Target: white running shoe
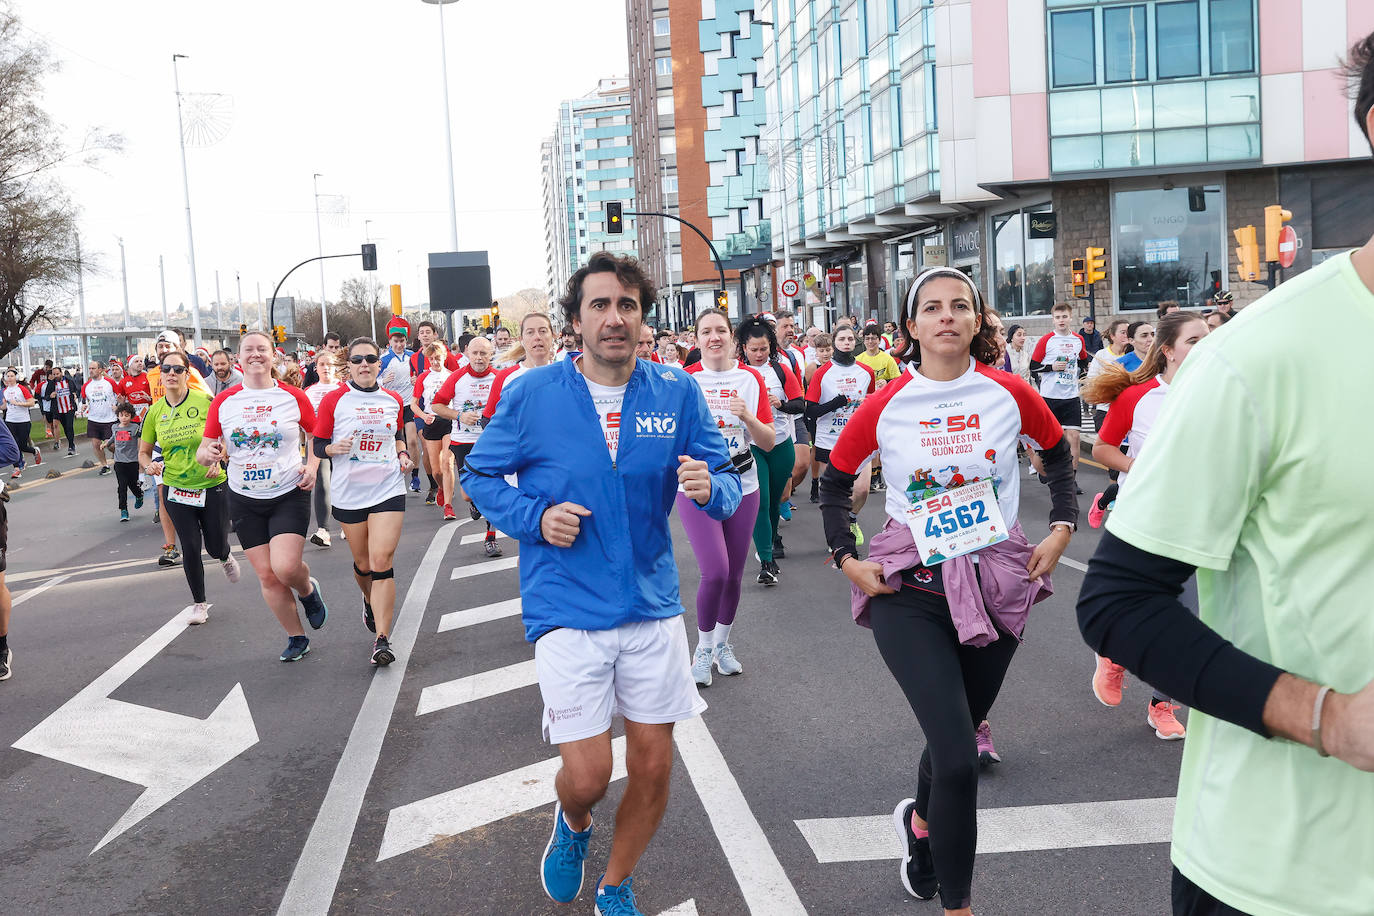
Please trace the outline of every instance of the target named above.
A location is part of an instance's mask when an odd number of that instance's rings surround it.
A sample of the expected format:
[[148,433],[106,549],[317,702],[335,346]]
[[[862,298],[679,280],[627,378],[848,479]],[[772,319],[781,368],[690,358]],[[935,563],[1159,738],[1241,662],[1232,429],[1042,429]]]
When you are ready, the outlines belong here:
[[704,646],[698,646],[694,655],[692,667],[692,676],[699,687],[709,687],[712,682],[712,675],[711,671],[713,659],[713,650]]
[[716,647],[714,655],[715,668],[722,676],[733,676],[742,673],[742,666],[737,659],[730,643],[725,643]]
[[240,576],[240,566],[231,552],[226,559],[220,562],[227,579],[231,583],[238,583]]
[[188,614],[188,623],[192,625],[199,625],[208,622],[208,612],[211,605],[203,602],[197,603],[187,608]]
[[328,530],[320,526],[310,537],[310,542],[318,546],[327,548],[331,546],[331,538]]

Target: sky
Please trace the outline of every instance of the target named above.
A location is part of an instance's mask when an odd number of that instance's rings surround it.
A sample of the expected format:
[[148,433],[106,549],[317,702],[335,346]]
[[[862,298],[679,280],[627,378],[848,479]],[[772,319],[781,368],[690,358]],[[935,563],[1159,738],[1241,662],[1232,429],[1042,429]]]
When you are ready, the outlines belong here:
[[[161,310],[158,257],[164,257],[169,309],[192,299],[171,54],[188,55],[178,63],[182,93],[222,93],[208,123],[226,131],[217,143],[186,148],[199,296],[203,308],[216,299],[215,272],[224,303],[237,302],[236,273],[246,302],[264,298],[292,265],[317,254],[313,173],[326,206],[335,195],[347,198],[348,211],[321,217],[325,254],[358,251],[368,234],[378,246],[380,282],[401,284],[406,305],[422,302],[427,253],[450,248],[444,149],[439,8],[421,0],[236,0],[230,3],[142,0],[133,4],[94,0],[8,0],[32,37],[44,39],[61,70],[46,80],[44,106],[74,146],[92,126],[120,133],[124,150],[104,156],[97,168],[65,166],[59,174],[78,206],[82,248],[98,262],[98,273],[84,276],[87,313],[122,311],[119,238],[123,237],[131,310]],[[489,251],[494,295],[546,285],[539,142],[552,133],[559,102],[594,90],[599,79],[628,73],[624,0],[464,0],[444,6],[459,249]],[[313,263],[295,272],[280,293],[318,300],[322,281]],[[327,296],[335,300],[344,279],[361,275],[361,259],[325,261]]]

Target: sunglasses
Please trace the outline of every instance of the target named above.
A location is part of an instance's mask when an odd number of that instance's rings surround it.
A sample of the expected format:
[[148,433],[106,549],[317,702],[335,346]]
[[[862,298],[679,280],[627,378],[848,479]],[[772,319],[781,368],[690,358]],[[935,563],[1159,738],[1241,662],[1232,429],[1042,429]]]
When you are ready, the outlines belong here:
[[379,356],[375,354],[363,354],[361,355],[353,355],[349,357],[349,362],[354,365],[359,365],[365,363],[370,365],[379,362]]
[[165,374],[169,373],[175,375],[180,375],[189,372],[188,367],[176,364],[164,364],[160,366],[161,372]]

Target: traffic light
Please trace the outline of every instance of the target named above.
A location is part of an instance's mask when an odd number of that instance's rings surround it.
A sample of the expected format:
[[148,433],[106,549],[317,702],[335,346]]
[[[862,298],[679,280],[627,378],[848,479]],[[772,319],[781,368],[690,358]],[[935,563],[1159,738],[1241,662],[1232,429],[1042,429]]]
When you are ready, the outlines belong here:
[[623,218],[623,204],[620,202],[612,201],[606,203],[606,230],[608,234],[623,234],[624,229]]
[[1211,282],[1211,298],[1215,298],[1215,296],[1222,292],[1223,287],[1222,282],[1222,270],[1213,270],[1210,272]]
[[1106,279],[1105,264],[1105,249],[1098,247],[1086,247],[1086,253],[1086,282],[1090,285]]
[[1072,292],[1073,298],[1086,298],[1086,262],[1084,258],[1073,258],[1071,262]]
[[491,326],[491,315],[481,315],[481,321],[483,329],[489,329]]
[[490,308],[490,319],[491,327],[495,328],[500,326],[499,304],[497,301],[493,301]]
[[723,310],[728,310],[729,300],[727,291],[723,290],[717,290],[715,297],[716,307]]
[[378,269],[376,247],[375,243],[364,243],[361,248],[362,266],[364,271],[375,271]]
[[278,344],[285,344],[287,340],[287,336],[286,331],[283,325],[275,325],[273,331],[273,339]]
[[1251,225],[1234,230],[1234,235],[1238,245],[1236,249],[1238,275],[1241,280],[1248,281],[1258,280],[1259,274],[1259,254],[1256,228]]
[[239,332],[241,337],[246,335],[248,329],[246,323],[241,323],[239,326]]
[[1279,241],[1279,235],[1284,226],[1292,217],[1292,213],[1279,205],[1270,205],[1265,208],[1265,244],[1264,261],[1273,262],[1280,260]]

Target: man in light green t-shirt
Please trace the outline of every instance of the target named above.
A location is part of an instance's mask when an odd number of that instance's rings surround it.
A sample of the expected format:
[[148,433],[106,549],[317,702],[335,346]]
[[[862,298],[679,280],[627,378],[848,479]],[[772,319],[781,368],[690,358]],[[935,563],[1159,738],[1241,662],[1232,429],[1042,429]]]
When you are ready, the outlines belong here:
[[[1374,384],[1374,371],[1365,360],[1334,358],[1318,327],[1338,326],[1349,341],[1374,336],[1374,245],[1374,241],[1290,279],[1197,345],[1177,376],[1084,580],[1078,607],[1080,629],[1093,649],[1193,707],[1179,780],[1172,844],[1174,913],[1194,914],[1366,916],[1374,911],[1374,492],[1363,473],[1374,452],[1374,428],[1362,409]],[[1367,137],[1374,132],[1374,42],[1374,35],[1353,52],[1361,75],[1356,111]],[[1196,569],[1201,621],[1193,619],[1177,600],[1182,583]]]

